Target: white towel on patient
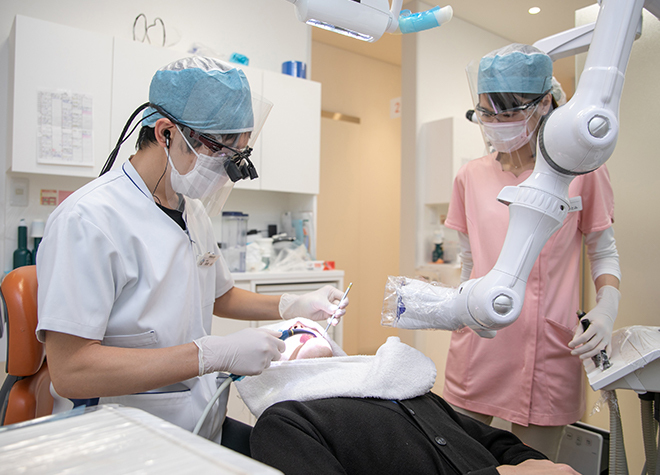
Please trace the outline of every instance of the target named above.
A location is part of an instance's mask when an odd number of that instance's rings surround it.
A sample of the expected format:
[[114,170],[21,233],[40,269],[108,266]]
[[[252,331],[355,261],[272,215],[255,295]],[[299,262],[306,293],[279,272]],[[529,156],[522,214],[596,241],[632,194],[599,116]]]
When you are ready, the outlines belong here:
[[275,362],[260,375],[247,377],[235,383],[243,400],[254,415],[259,417],[266,408],[278,402],[289,400],[304,401],[335,397],[347,397],[391,399],[406,399],[416,397],[426,393],[432,388],[436,377],[436,368],[432,360],[417,350],[403,343],[396,337],[389,337],[386,343],[382,345],[374,356],[338,356],[334,357]]

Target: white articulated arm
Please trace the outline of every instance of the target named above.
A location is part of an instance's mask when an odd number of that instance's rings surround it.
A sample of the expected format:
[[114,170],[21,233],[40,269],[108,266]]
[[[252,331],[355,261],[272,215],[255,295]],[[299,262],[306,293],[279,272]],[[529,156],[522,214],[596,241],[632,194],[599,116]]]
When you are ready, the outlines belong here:
[[618,136],[618,110],[627,66],[635,34],[641,21],[641,16],[644,0],[606,0],[602,4],[589,54],[575,94],[566,106],[555,110],[542,127],[539,134],[539,148],[545,160],[558,172],[569,175],[577,175],[593,171],[606,162],[613,152]]
[[554,61],[588,51],[590,45],[592,41],[594,28],[596,23],[594,22],[541,39],[532,45],[546,53]]
[[[560,228],[570,209],[580,209],[581,199],[569,200],[568,187],[575,176],[593,171],[605,163],[615,149],[619,128],[618,114],[625,73],[633,42],[640,25],[645,0],[602,0],[600,13],[595,26],[585,68],[574,96],[567,104],[555,110],[544,122],[539,131],[536,165],[530,177],[518,186],[504,188],[497,199],[509,205],[509,227],[499,258],[491,271],[482,278],[463,282],[451,299],[444,298],[440,312],[452,318],[437,318],[426,327],[456,329],[459,325],[468,326],[484,337],[493,337],[497,330],[512,324],[519,316],[523,306],[527,279],[536,260],[548,239]],[[585,30],[573,31],[569,37],[578,51],[584,47],[575,39],[590,33]],[[556,41],[544,43],[556,50],[558,55],[568,55]],[[660,0],[648,0],[646,6],[653,14]]]
[[585,38],[592,37],[586,64],[573,98],[565,105],[552,112],[539,129],[535,167],[530,177],[517,187],[504,187],[497,199],[509,205],[509,226],[500,255],[493,269],[482,278],[464,281],[456,290],[405,278],[389,278],[381,323],[401,328],[419,329],[428,328],[454,330],[467,326],[484,337],[494,337],[497,330],[512,324],[519,316],[523,306],[526,282],[532,267],[549,238],[560,228],[569,211],[581,209],[581,198],[568,199],[568,187],[575,176],[591,172],[605,163],[613,153],[618,135],[618,110],[627,66],[634,39],[641,29],[643,7],[660,19],[660,0],[601,0],[601,9],[595,26],[571,30],[565,37],[572,47],[566,48],[558,41],[559,35],[536,44],[558,58],[584,50]]
[[618,134],[618,112],[625,72],[633,42],[640,23],[644,0],[603,0],[585,67],[575,94],[566,105],[553,111],[541,127],[539,134],[536,163],[532,175],[518,187],[506,187],[499,196],[500,201],[509,204],[509,227],[499,259],[493,269],[483,278],[465,282],[461,287],[454,308],[465,324],[484,336],[494,336],[493,331],[511,324],[518,318],[523,305],[526,282],[532,267],[546,242],[561,226],[572,204],[568,196],[568,186],[575,176],[593,171],[605,163],[614,150]]

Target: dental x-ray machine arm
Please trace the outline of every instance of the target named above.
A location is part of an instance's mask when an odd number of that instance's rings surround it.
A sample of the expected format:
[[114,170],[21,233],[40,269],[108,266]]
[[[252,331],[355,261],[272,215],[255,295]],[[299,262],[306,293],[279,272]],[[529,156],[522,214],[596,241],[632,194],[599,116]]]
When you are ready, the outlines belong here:
[[[541,127],[539,132],[535,167],[530,177],[519,186],[504,188],[497,199],[509,205],[509,225],[502,251],[493,269],[482,278],[469,280],[460,285],[457,297],[452,304],[454,315],[464,324],[485,337],[494,337],[495,331],[513,323],[521,313],[527,279],[536,260],[547,241],[561,226],[572,206],[579,210],[579,201],[572,202],[568,195],[568,187],[575,176],[591,172],[605,163],[613,153],[618,135],[618,114],[625,73],[634,39],[642,20],[642,10],[645,6],[655,16],[660,16],[660,0],[631,0],[602,0],[600,12],[594,30],[584,70],[575,94],[567,104],[553,111]],[[570,55],[559,48],[561,55]]]

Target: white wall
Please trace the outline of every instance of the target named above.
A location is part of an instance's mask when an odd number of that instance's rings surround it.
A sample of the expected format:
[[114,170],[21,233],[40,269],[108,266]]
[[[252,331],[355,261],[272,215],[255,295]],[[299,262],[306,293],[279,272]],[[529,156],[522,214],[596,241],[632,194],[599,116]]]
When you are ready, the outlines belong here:
[[315,41],[313,45],[314,80],[322,83],[322,108],[326,111],[336,112],[360,118],[359,124],[327,119],[321,121],[321,180],[318,201],[319,216],[318,253],[320,258],[334,260],[338,268],[345,270],[344,283],[355,282],[350,295],[350,307],[344,321],[343,349],[349,354],[372,354],[396,331],[379,325],[383,299],[383,289],[388,275],[395,275],[398,271],[399,203],[400,137],[401,119],[390,115],[391,100],[401,95],[401,67]]
[[[418,226],[416,211],[420,191],[415,179],[425,176],[418,147],[419,132],[424,123],[450,117],[454,118],[453,135],[454,150],[452,175],[455,175],[463,160],[483,156],[484,144],[478,127],[465,119],[465,112],[473,107],[465,70],[470,61],[479,59],[488,52],[511,42],[456,17],[442,27],[403,37],[402,68],[403,93],[402,102],[402,214],[400,271],[405,274],[413,273],[415,264],[415,237]],[[421,1],[415,1],[405,5],[413,11],[421,11],[433,7]]]
[[[158,16],[165,22],[169,47],[185,54],[194,43],[202,44],[220,55],[229,55],[233,52],[244,54],[250,59],[250,66],[279,72],[283,61],[297,60],[306,62],[311,68],[311,32],[309,27],[297,20],[293,5],[283,0],[189,0],[184,2],[169,0],[117,0],[110,2],[82,0],[1,0],[0,5],[0,110],[4,111],[0,116],[0,158],[1,171],[9,168],[8,149],[10,125],[9,101],[10,67],[9,38],[15,15],[19,14],[120,38],[132,40],[132,26],[136,16],[143,12],[151,23]],[[54,207],[39,205],[39,193],[42,188],[73,191],[86,182],[81,179],[22,174],[18,176],[8,172],[0,181],[0,272],[9,271],[12,266],[12,254],[17,244],[17,226],[20,218],[25,218],[29,224],[34,219],[45,219]],[[28,177],[30,184],[30,205],[26,207],[9,206],[7,194],[10,176]],[[4,338],[0,343],[0,361],[5,360]],[[26,137],[32,137],[35,131],[26,131]],[[150,33],[154,44],[158,35]]]
[[[420,129],[425,122],[453,117],[453,160],[452,179],[458,170],[463,160],[477,158],[483,155],[484,143],[478,126],[465,120],[465,112],[473,107],[465,69],[469,62],[480,59],[483,55],[511,42],[455,17],[442,27],[403,37],[402,60],[402,131],[400,271],[402,275],[414,276],[418,243],[417,236],[423,232],[423,201],[424,191],[421,185],[425,182],[425,171],[419,147]],[[450,336],[449,332],[419,332],[401,331],[401,336],[405,341],[421,350],[436,363],[438,374],[434,390],[440,394],[444,383],[444,371]],[[433,6],[420,1],[415,1],[405,5],[413,11],[425,11]]]

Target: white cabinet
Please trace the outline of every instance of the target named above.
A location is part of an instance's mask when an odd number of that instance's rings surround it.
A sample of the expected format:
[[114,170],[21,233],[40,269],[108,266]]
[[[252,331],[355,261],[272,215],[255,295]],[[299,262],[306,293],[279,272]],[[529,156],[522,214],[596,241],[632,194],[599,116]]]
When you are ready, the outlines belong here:
[[[11,171],[19,172],[86,177],[96,177],[110,149],[111,88],[112,74],[112,37],[97,34],[23,16],[16,15],[13,34],[14,50],[12,78],[13,89],[10,93],[12,101],[11,160]],[[91,99],[91,114],[87,117],[82,117],[71,110],[79,110],[71,101],[61,100],[45,101],[42,94],[41,108],[39,102],[40,93],[52,93],[81,94]],[[93,134],[80,137],[80,123],[65,123],[39,124],[40,117],[74,122],[82,120],[86,122],[91,118]],[[91,162],[86,164],[75,157],[80,153],[90,157]],[[43,157],[56,157],[59,152],[64,152],[61,159],[54,158],[49,164]],[[52,134],[50,147],[46,140],[48,126]]]
[[[331,285],[343,290],[343,271],[321,271],[317,272],[274,273],[265,272],[241,273],[232,274],[235,281],[235,287],[267,295],[280,295],[284,293],[302,294],[313,291],[326,285]],[[282,320],[268,321],[241,321],[215,317],[213,321],[212,334],[222,336],[250,327],[256,327],[276,322]],[[232,418],[253,426],[256,421],[241,399],[233,383],[230,388],[227,415]],[[342,322],[335,327],[331,327],[328,333],[333,340],[342,347]]]
[[[162,66],[187,55],[182,52],[103,35],[17,15],[15,29],[13,98],[12,171],[70,176],[96,177],[133,111],[148,100],[148,91],[152,76]],[[236,188],[296,193],[319,194],[321,87],[319,83],[249,67],[238,66],[246,73],[253,92],[274,103],[251,158],[259,173],[258,180],[241,180]],[[37,157],[39,124],[38,97],[39,90],[61,90],[84,94],[92,98],[93,153],[87,166],[38,163]],[[137,132],[123,146],[115,164],[120,165],[133,153]]]
[[453,181],[453,124],[454,119],[451,117],[443,119],[424,123],[420,129],[419,144],[419,152],[424,161],[422,165],[424,180],[424,190],[423,203],[428,205],[433,204],[447,203],[450,201]]
[[251,158],[259,173],[259,180],[244,180],[237,183],[235,188],[295,193],[318,194],[320,178],[320,146],[321,88],[320,83],[271,72],[243,67],[253,91],[274,104],[256,144]]
[[[442,223],[441,215],[446,216],[452,191],[453,179],[454,133],[455,126],[453,117],[427,122],[422,125],[418,136],[417,147],[419,156],[417,181],[418,187],[416,201],[418,219],[417,223],[415,263],[417,267],[430,263],[434,246],[433,239],[434,231],[439,230]],[[455,262],[457,239],[455,231],[444,229],[445,237],[445,259]]]
[[[141,105],[149,101],[149,87],[154,73],[162,67],[182,57],[184,53],[164,48],[155,47],[150,45],[118,38],[114,38],[113,48],[111,130],[110,132],[112,140],[111,149],[115,146],[126,123],[133,112]],[[138,125],[137,129],[123,145],[115,162],[114,168],[120,167],[135,151],[135,145],[141,125]],[[133,122],[134,127],[142,117],[142,113]]]
[[314,194],[319,194],[320,158],[321,84],[314,82],[264,70],[263,96],[275,103],[262,132],[263,145],[262,156],[262,177],[261,189],[265,190]]
[[[238,189],[243,189],[258,190],[262,189],[263,175],[263,169],[262,165],[263,161],[263,137],[261,133],[254,145],[254,149],[251,154],[250,159],[254,165],[260,177],[254,180],[241,180],[234,185]],[[241,66],[249,82],[252,93],[263,97],[263,71],[255,68]],[[268,124],[268,118],[265,123]]]

